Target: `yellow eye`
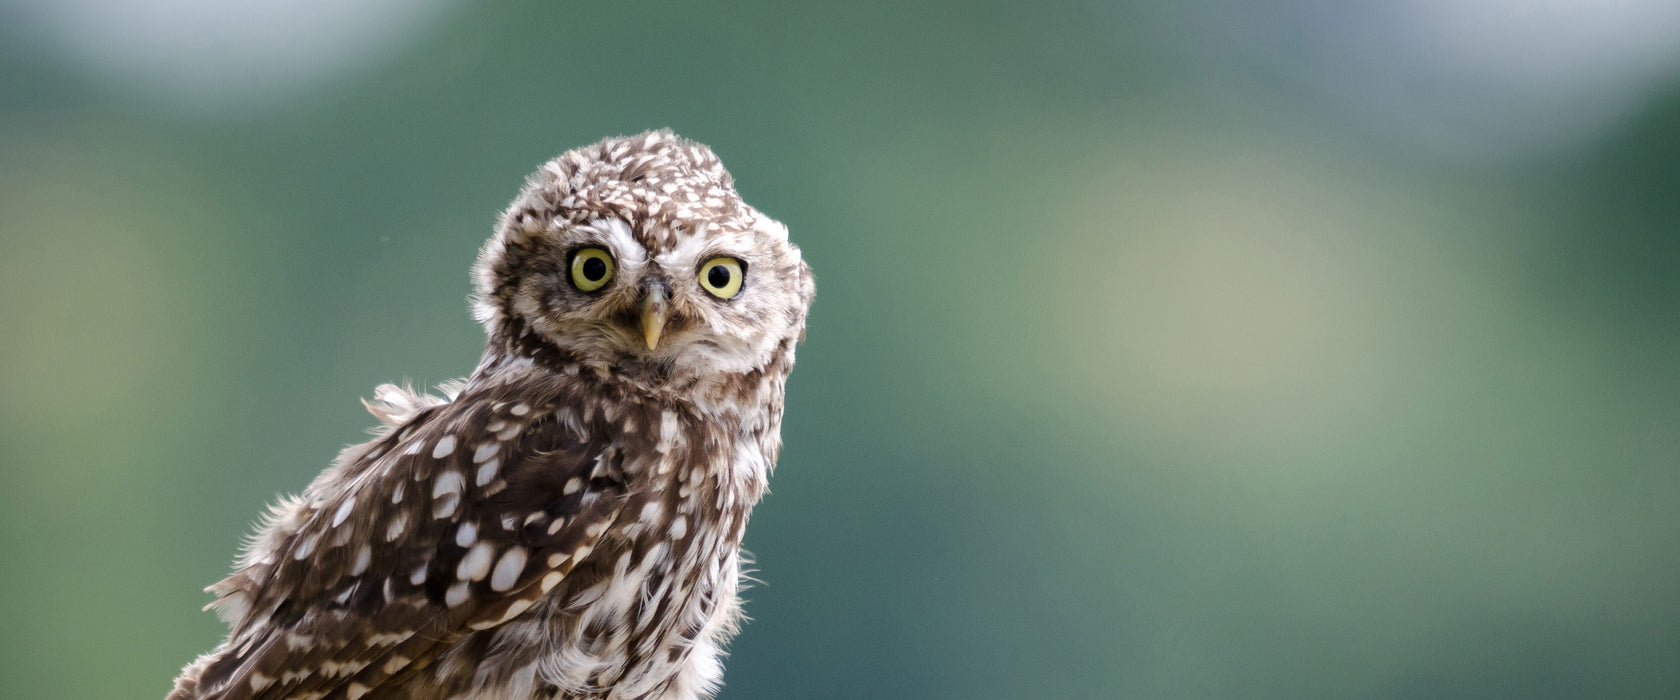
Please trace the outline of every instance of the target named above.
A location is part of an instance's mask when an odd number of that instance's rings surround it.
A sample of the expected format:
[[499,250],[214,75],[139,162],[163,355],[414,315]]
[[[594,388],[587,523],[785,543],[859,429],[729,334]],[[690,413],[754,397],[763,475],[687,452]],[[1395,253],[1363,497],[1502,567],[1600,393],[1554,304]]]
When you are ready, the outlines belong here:
[[742,286],[744,274],[742,261],[731,257],[717,257],[709,260],[701,266],[699,277],[701,286],[714,296],[723,299],[729,299],[738,295]]
[[604,249],[596,247],[578,249],[572,256],[570,267],[571,281],[576,288],[585,292],[592,292],[601,288],[610,281],[614,273],[614,265],[610,254]]

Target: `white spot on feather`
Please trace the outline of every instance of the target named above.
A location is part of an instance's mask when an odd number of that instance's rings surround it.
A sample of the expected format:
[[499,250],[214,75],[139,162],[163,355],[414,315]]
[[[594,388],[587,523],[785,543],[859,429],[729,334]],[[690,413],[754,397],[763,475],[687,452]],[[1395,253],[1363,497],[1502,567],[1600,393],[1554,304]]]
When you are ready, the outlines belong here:
[[474,581],[482,580],[489,572],[492,557],[494,552],[491,544],[487,542],[480,542],[472,547],[462,558],[457,568],[456,577],[463,581],[469,580]]
[[642,564],[642,568],[648,570],[653,570],[657,569],[664,570],[670,568],[666,559],[669,549],[669,543],[665,542],[659,542],[649,549],[644,558]]
[[376,633],[368,636],[366,640],[367,647],[383,647],[392,645],[402,641],[407,638],[408,634],[401,632],[392,632],[388,633]]
[[464,603],[468,598],[470,592],[466,581],[459,581],[446,590],[445,600],[447,607],[456,607]]
[[447,493],[464,491],[465,484],[464,475],[460,471],[450,470],[444,472],[437,477],[432,494],[432,498],[437,498]]
[[512,588],[517,581],[525,566],[527,559],[527,554],[525,548],[515,545],[504,552],[498,561],[491,577],[490,585],[492,589],[498,592],[504,592]]
[[355,505],[355,501],[354,497],[347,497],[335,513],[332,523],[333,528],[341,525],[349,516],[353,510]]
[[477,471],[475,481],[476,485],[480,486],[484,486],[494,479],[499,469],[499,459],[492,459],[483,464]]
[[385,538],[389,542],[395,542],[402,535],[406,528],[406,514],[402,512],[397,512],[388,523]]
[[521,614],[530,608],[534,601],[523,599],[512,602],[509,606],[499,622],[505,622],[514,618]]
[[477,531],[476,524],[469,522],[462,524],[456,534],[455,542],[459,546],[464,548],[472,546],[476,540],[477,536]]
[[562,492],[563,495],[569,495],[578,491],[582,485],[581,479],[577,477],[573,477],[566,482],[563,487]]
[[358,550],[354,563],[350,572],[353,576],[363,574],[368,568],[371,561],[371,549],[369,545],[363,544]]
[[460,493],[452,491],[435,501],[433,507],[433,514],[435,518],[441,519],[450,517],[455,513],[460,501]]
[[302,560],[309,556],[314,550],[317,539],[316,535],[311,534],[304,537],[298,544],[293,553],[294,560]]
[[487,441],[478,447],[473,456],[473,463],[481,463],[496,455],[500,449],[500,445],[492,441]]
[[455,440],[454,436],[445,436],[438,441],[435,446],[432,453],[433,458],[440,459],[452,453],[455,446]]
[[667,410],[662,413],[659,440],[656,450],[662,453],[668,452],[677,437],[679,424],[677,417],[674,412]]

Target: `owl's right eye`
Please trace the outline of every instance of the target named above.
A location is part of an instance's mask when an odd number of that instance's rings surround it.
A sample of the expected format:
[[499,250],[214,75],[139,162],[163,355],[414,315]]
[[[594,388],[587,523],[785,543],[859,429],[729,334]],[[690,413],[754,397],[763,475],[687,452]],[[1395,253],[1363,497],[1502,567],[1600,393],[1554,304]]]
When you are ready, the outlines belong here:
[[611,256],[605,249],[596,247],[578,249],[572,255],[570,266],[570,278],[573,285],[581,291],[590,292],[599,290],[611,280],[614,272],[614,264]]

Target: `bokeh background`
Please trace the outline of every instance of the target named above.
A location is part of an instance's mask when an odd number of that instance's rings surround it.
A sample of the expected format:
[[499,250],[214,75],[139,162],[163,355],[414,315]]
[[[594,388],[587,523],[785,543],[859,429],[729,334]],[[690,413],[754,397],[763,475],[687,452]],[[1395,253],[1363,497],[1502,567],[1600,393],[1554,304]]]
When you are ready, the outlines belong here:
[[177,669],[222,636],[200,589],[225,574],[243,532],[276,493],[297,491],[372,422],[356,401],[382,381],[439,382],[471,370],[483,338],[466,313],[467,268],[497,213],[540,161],[600,137],[666,126],[716,147],[749,201],[787,223],[818,274],[819,297],[790,391],[782,465],[747,537],[760,568],[722,698],[1680,698],[1680,5],[1668,0],[929,3],[470,3],[445,0],[3,0],[0,20],[0,698],[161,698]]

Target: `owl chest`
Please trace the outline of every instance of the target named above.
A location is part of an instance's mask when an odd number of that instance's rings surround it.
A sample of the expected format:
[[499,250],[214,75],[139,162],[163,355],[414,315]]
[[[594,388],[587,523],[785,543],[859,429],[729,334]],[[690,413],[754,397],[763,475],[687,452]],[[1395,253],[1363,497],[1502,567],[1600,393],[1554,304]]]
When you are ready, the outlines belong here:
[[710,663],[718,651],[714,638],[735,615],[740,540],[749,503],[746,494],[732,477],[734,450],[700,454],[673,449],[658,460],[628,466],[633,487],[618,518],[589,559],[590,569],[553,609],[549,624],[556,644],[551,668],[563,672],[562,689],[614,688],[610,697],[639,697],[673,681],[689,664]]

